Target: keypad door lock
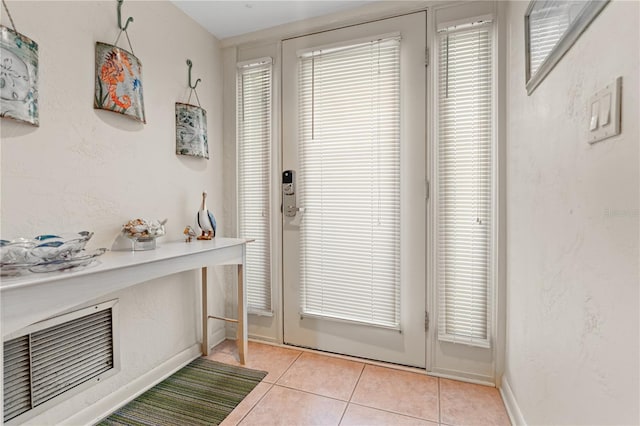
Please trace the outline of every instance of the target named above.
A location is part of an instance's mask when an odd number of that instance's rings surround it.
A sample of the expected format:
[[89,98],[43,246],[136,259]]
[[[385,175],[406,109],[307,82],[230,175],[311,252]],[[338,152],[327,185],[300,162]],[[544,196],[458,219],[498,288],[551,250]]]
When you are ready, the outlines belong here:
[[283,211],[285,217],[295,217],[298,211],[303,211],[303,208],[296,207],[296,199],[295,176],[295,171],[291,170],[285,170],[282,175],[282,189]]

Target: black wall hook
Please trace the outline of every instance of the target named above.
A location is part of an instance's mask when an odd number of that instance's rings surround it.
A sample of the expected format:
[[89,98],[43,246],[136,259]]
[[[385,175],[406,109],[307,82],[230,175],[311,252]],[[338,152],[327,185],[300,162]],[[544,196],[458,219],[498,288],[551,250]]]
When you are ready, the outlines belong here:
[[193,86],[192,87],[192,82],[191,73],[193,64],[191,60],[189,59],[188,58],[186,62],[188,66],[188,74],[189,72],[188,80],[188,84],[191,89],[195,90],[197,86],[197,85],[201,80],[202,79],[198,78]]
[[123,31],[127,31],[128,25],[132,22],[134,21],[133,17],[129,17],[126,22],[123,28],[122,24],[121,11],[122,4],[125,0],[117,0],[118,2],[117,12],[118,16],[118,27]]

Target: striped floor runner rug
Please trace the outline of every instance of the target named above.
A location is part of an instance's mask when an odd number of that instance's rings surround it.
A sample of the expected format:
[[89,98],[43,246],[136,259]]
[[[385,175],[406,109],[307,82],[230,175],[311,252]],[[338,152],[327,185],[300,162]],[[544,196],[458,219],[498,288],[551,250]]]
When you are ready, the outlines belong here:
[[168,378],[102,420],[98,425],[178,425],[182,426],[199,425],[218,425],[237,406],[266,375],[266,372],[231,366],[202,358],[198,358]]

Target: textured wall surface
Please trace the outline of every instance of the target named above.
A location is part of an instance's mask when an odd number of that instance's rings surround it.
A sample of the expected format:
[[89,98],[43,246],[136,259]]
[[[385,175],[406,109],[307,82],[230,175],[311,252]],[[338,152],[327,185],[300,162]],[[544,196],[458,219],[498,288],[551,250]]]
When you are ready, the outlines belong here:
[[[527,96],[524,81],[523,18],[528,2],[510,2],[508,21],[509,54],[507,183],[508,235],[508,329],[505,378],[509,382],[527,424],[638,424],[640,394],[639,353],[639,186],[639,127],[639,2],[611,1],[531,96]],[[587,141],[590,110],[588,104],[589,97],[618,77],[622,75],[622,135],[590,146]]]
[[[123,17],[134,16],[128,30],[135,54],[141,62],[147,124],[141,124],[119,114],[93,109],[95,41],[113,43],[118,35],[116,0],[100,2],[8,1],[9,6],[18,30],[39,43],[40,77],[39,90],[40,128],[3,119],[1,133],[1,230],[3,239],[52,232],[90,230],[96,232],[88,247],[110,247],[122,224],[131,218],[168,219],[167,235],[158,241],[182,240],[182,231],[186,224],[193,225],[203,189],[209,190],[208,207],[220,216],[220,226],[224,226],[222,215],[222,59],[217,40],[167,1],[124,2]],[[120,298],[121,353],[122,369],[120,373],[35,419],[36,424],[54,424],[123,386],[197,342],[199,333],[199,274],[188,272],[145,283],[102,299]],[[203,78],[197,89],[202,106],[207,112],[210,160],[175,155],[175,130],[174,103],[188,100],[186,58],[193,60],[193,78]],[[217,267],[210,275],[211,311],[222,314],[224,309],[222,269]],[[117,45],[129,49],[124,34]],[[2,24],[9,26],[7,15],[2,13]],[[212,323],[212,328],[224,326]]]

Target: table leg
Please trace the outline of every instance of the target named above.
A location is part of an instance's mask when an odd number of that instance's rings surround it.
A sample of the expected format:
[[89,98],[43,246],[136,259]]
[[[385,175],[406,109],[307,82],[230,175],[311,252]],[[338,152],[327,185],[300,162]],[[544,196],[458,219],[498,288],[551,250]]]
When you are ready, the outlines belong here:
[[248,352],[248,344],[247,340],[248,336],[248,331],[247,314],[245,309],[246,303],[246,296],[244,290],[245,286],[243,272],[243,264],[237,264],[238,280],[238,284],[237,288],[238,296],[238,309],[237,338],[237,346],[240,363],[244,366],[247,352]]
[[203,356],[209,356],[208,339],[208,312],[207,279],[207,267],[202,267],[202,280],[201,284],[202,288],[202,338],[201,351]]

